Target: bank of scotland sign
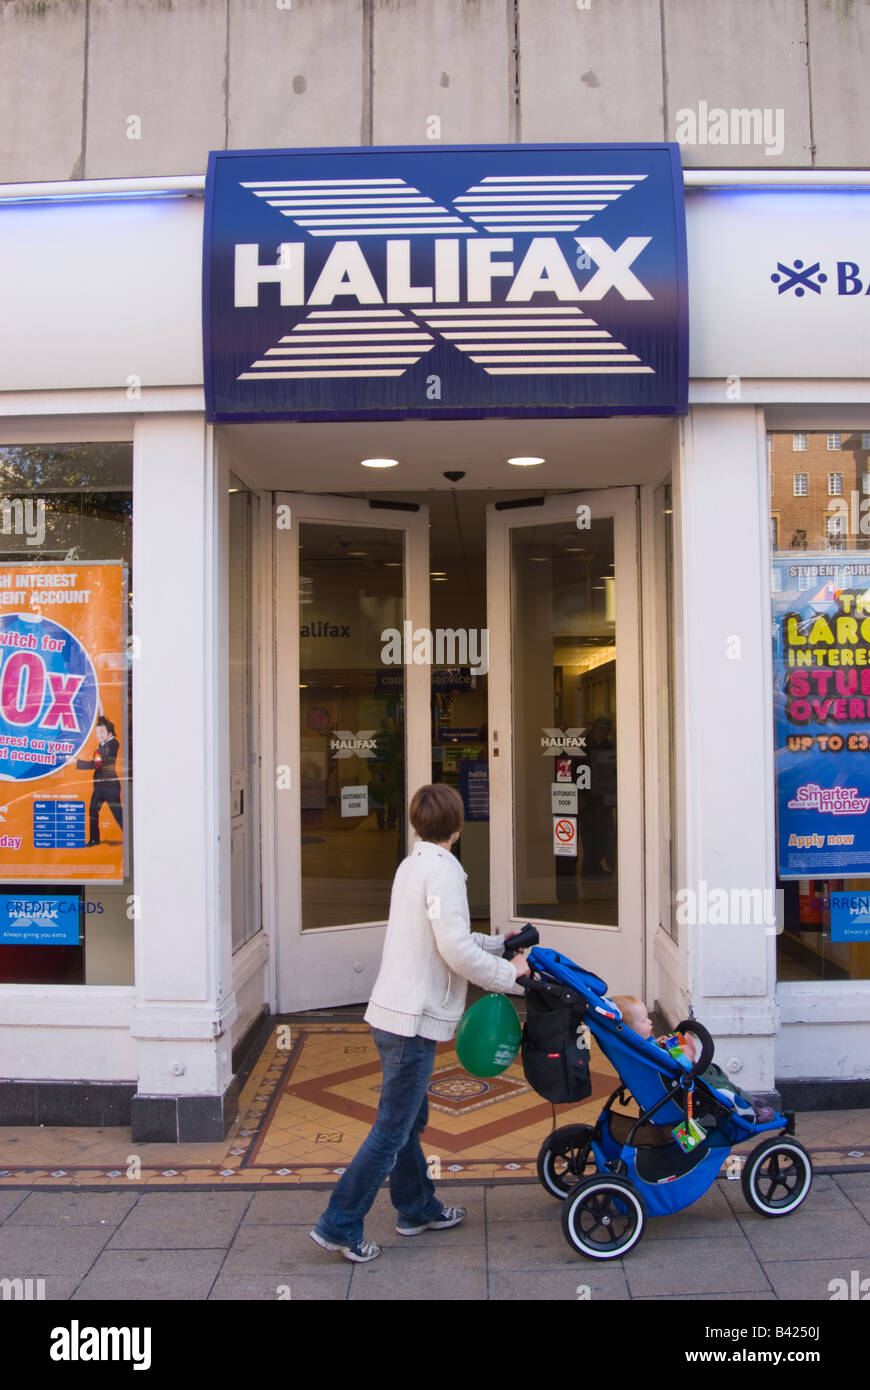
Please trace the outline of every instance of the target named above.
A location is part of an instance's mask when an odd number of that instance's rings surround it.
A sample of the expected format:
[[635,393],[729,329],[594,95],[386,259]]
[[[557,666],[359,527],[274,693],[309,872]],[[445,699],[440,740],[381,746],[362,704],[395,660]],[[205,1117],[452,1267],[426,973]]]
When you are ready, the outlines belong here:
[[685,226],[678,146],[663,144],[384,148],[211,153],[208,171],[204,257],[204,340],[207,413],[210,420],[430,418],[685,413],[688,375]]

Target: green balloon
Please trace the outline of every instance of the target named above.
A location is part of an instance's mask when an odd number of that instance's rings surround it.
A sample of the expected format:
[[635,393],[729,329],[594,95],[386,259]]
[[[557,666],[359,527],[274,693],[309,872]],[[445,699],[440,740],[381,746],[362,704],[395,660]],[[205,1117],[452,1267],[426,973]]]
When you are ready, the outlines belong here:
[[457,1055],[463,1067],[471,1074],[482,1078],[494,1076],[505,1070],[515,1059],[521,1045],[521,1027],[515,1008],[503,994],[489,994],[473,1005],[464,1015],[457,1030],[455,1045]]

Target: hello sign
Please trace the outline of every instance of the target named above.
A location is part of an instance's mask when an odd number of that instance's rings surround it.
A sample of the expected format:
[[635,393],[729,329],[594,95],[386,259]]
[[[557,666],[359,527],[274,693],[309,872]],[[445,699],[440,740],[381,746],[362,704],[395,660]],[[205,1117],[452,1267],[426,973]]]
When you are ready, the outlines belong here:
[[676,144],[459,147],[217,152],[209,155],[204,238],[204,346],[207,416],[209,420],[433,418],[686,413],[688,379],[686,260],[682,172]]

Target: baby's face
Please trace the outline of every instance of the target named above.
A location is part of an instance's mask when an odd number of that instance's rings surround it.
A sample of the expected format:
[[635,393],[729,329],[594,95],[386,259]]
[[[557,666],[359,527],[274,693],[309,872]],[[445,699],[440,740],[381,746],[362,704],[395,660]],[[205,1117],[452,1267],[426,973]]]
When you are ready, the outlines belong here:
[[629,1016],[626,1020],[631,1028],[640,1036],[645,1039],[651,1038],[653,1031],[653,1025],[643,1002],[632,1006]]

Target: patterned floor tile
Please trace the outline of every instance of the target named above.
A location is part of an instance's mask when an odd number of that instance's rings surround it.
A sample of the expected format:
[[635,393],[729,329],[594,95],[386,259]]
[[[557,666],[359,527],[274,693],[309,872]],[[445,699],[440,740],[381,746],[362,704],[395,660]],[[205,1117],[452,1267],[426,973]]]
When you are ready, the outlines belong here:
[[[290,1024],[290,1047],[285,1046],[288,1026],[277,1024],[241,1094],[239,1119],[224,1143],[133,1145],[126,1127],[36,1129],[25,1127],[0,1128],[0,1186],[129,1186],[128,1166],[134,1153],[141,1166],[133,1185],[153,1187],[334,1184],[337,1169],[346,1166],[374,1121],[379,1096],[380,1062],[368,1027],[360,1023],[331,1024],[316,1021]],[[430,1122],[423,1136],[424,1153],[456,1182],[535,1177],[538,1149],[553,1123],[553,1108],[528,1087],[519,1062],[487,1081],[470,1076],[461,1066],[451,1043],[438,1044],[430,1096]],[[836,1168],[870,1168],[870,1109],[799,1114],[796,1134],[811,1150],[816,1164]],[[582,1105],[558,1108],[556,1124],[593,1122],[615,1083],[614,1071],[596,1048],[592,1058],[593,1095]]]

